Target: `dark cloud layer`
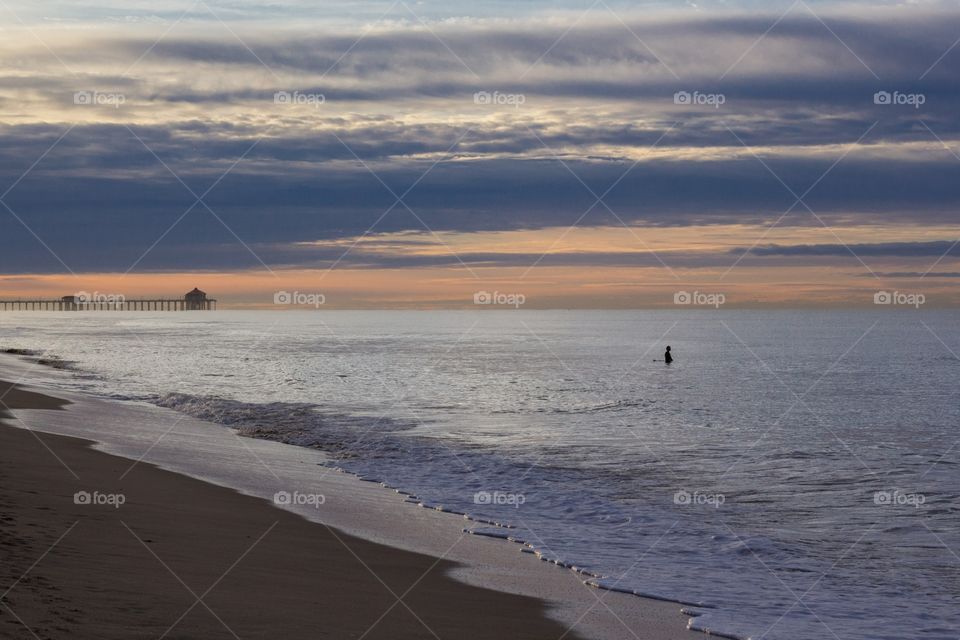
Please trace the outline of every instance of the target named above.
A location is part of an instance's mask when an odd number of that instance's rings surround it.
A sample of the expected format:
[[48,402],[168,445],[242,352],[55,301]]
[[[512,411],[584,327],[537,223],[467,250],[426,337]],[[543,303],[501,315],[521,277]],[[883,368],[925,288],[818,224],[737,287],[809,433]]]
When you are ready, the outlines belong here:
[[[768,32],[758,50],[760,59],[775,47],[796,49],[811,60],[826,64],[821,75],[829,78],[833,69],[873,71],[882,79],[908,77],[916,80],[955,42],[960,22],[959,14],[917,10],[910,12],[861,11],[861,15],[823,14],[822,18],[800,11],[790,13],[771,30],[777,14],[731,15],[702,14],[693,18],[627,20],[623,23],[608,16],[601,22],[586,20],[568,33],[568,24],[533,21],[505,23],[468,22],[433,26],[433,34],[423,29],[364,31],[314,35],[272,34],[268,37],[223,40],[166,38],[153,49],[159,56],[173,60],[254,66],[262,61],[279,72],[327,73],[360,77],[423,70],[432,72],[463,71],[465,66],[482,76],[495,74],[511,61],[525,69],[535,64],[574,70],[622,65],[637,67],[660,67],[657,73],[668,74],[661,61],[683,79],[719,78],[761,34]],[[105,41],[99,47],[137,56],[154,42],[147,38]],[[745,59],[740,76],[755,72],[757,60]],[[942,77],[951,74],[945,65],[937,71]],[[786,68],[781,73],[802,74]],[[349,57],[342,53],[352,47]],[[362,45],[355,46],[362,34]]]
[[[916,12],[826,15],[829,26],[802,12],[785,18],[737,65],[738,57],[768,30],[776,16],[716,15],[684,19],[586,21],[557,42],[567,25],[517,21],[436,25],[436,34],[409,26],[375,29],[345,55],[360,33],[267,35],[239,42],[233,37],[170,36],[157,43],[136,74],[127,75],[103,62],[134,59],[154,43],[154,38],[94,38],[60,52],[83,74],[22,73],[27,57],[4,60],[12,70],[0,77],[0,193],[12,212],[0,207],[0,268],[4,273],[64,270],[59,258],[74,270],[149,270],[257,267],[260,259],[275,265],[321,265],[331,257],[293,244],[353,237],[372,227],[381,232],[425,230],[461,232],[562,227],[580,220],[582,225],[733,223],[773,222],[792,206],[780,226],[810,224],[812,213],[858,223],[939,223],[957,219],[960,161],[940,144],[959,150],[957,51],[935,64],[960,33],[960,13]],[[49,149],[79,114],[71,95],[86,86],[112,87],[129,95],[125,111],[100,110],[100,122],[86,118]],[[950,248],[933,242],[857,245],[857,255],[891,257],[943,255]],[[831,245],[754,247],[751,255],[771,259],[850,255],[846,247]],[[277,89],[324,94],[322,109],[278,111],[272,101]],[[477,107],[472,98],[477,90],[524,94],[520,109]],[[445,261],[367,253],[352,266],[431,266]],[[724,94],[721,108],[673,104],[675,91]],[[873,103],[877,90],[924,96],[921,108]],[[57,116],[25,123],[21,96],[28,96]],[[637,253],[587,257],[599,264],[639,264]],[[503,264],[521,258],[476,255],[472,259]],[[813,187],[800,204],[794,198]]]
[[[760,246],[750,249],[750,253],[760,256],[829,256],[848,255],[852,252],[859,256],[925,257],[960,256],[960,244],[954,241],[934,241],[930,242],[908,242],[862,243],[848,245],[836,244],[800,245],[788,246],[774,245]],[[742,253],[739,249],[730,253]]]

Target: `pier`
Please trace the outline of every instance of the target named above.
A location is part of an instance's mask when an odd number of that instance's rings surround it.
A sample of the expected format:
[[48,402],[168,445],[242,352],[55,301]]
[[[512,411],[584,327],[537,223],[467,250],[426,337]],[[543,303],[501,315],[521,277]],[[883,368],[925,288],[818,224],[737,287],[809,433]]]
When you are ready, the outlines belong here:
[[55,299],[0,299],[0,311],[57,311],[61,312],[72,311],[76,312],[89,311],[207,311],[216,310],[217,299],[207,298],[206,293],[196,288],[181,298],[128,298],[124,296],[80,293]]

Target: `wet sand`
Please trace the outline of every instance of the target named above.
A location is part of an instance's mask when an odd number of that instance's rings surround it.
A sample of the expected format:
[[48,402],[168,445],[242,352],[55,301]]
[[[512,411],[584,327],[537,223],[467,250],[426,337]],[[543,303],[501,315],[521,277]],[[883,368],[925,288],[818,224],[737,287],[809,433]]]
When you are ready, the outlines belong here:
[[[580,636],[545,615],[546,605],[539,600],[466,585],[445,575],[454,565],[448,561],[372,543],[308,521],[261,500],[141,463],[120,481],[131,461],[91,449],[88,441],[15,428],[15,418],[6,409],[62,409],[66,402],[0,382],[0,637],[11,640],[61,638],[93,639],[340,638],[572,639]],[[77,504],[78,491],[104,504]]]

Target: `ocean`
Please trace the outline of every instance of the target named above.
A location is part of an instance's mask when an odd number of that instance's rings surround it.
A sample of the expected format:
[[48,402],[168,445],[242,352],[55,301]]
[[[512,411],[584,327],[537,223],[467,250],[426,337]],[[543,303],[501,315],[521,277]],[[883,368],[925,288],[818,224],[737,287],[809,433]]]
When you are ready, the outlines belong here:
[[[471,515],[476,533],[516,538],[547,557],[575,566],[604,587],[688,603],[696,626],[744,638],[955,639],[960,635],[960,401],[960,324],[954,311],[885,309],[873,311],[340,311],[165,313],[7,313],[0,315],[0,349],[27,349],[70,366],[71,375],[57,382],[73,390],[121,401],[147,401],[235,429],[244,435],[328,450],[343,469],[417,495],[421,501]],[[673,364],[660,362],[666,345],[672,346]]]

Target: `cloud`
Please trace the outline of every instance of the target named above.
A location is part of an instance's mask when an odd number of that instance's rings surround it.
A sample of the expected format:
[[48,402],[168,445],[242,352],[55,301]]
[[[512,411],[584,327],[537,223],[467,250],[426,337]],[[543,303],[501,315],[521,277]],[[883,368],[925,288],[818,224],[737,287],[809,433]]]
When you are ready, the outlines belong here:
[[[847,245],[836,244],[798,245],[793,246],[773,245],[759,246],[749,249],[750,254],[761,256],[847,256],[852,253],[859,256],[910,257],[953,257],[960,256],[960,245],[955,241],[933,241],[929,242],[907,242],[865,243]],[[730,253],[739,254],[748,249],[734,249]]]
[[[265,28],[250,20],[259,9],[243,4],[212,6],[236,27],[236,35],[191,18],[157,42],[166,27],[117,29],[105,18],[94,28],[60,30],[53,48],[74,74],[22,33],[0,44],[0,102],[11,115],[0,122],[0,192],[14,213],[0,209],[0,248],[11,271],[63,268],[34,236],[74,269],[126,269],[161,237],[137,269],[244,267],[258,264],[241,240],[272,264],[323,264],[330,256],[297,248],[298,243],[358,237],[367,230],[469,232],[610,225],[752,224],[777,220],[782,228],[811,223],[810,209],[833,224],[933,223],[956,219],[958,161],[944,146],[958,148],[960,94],[954,53],[935,64],[960,33],[960,13],[926,8],[830,10],[817,4],[818,18],[798,8],[782,20],[741,60],[740,56],[772,26],[771,16],[732,12],[623,14],[625,23],[601,10],[576,24],[549,16],[429,21],[429,30],[410,16],[330,27],[310,21],[306,30],[291,20]],[[769,246],[750,251],[755,257],[815,257],[849,255],[840,245]],[[853,246],[858,254],[889,257],[937,255],[932,242]],[[122,91],[122,109],[74,105],[75,91]],[[324,95],[321,108],[276,105],[272,96],[279,90]],[[877,90],[924,95],[923,107],[873,104]],[[439,263],[438,258],[368,255],[350,266]],[[723,107],[674,104],[676,91],[724,94]],[[523,94],[522,107],[477,104],[472,96],[478,91]],[[605,256],[549,258],[627,264],[639,257],[611,252]],[[274,14],[290,18],[310,9],[305,3],[281,3]],[[116,15],[119,5],[88,5],[96,15]],[[471,259],[513,264],[505,256],[475,255]],[[143,18],[152,7],[139,3],[129,11]]]
[[[934,279],[937,278],[960,278],[960,272],[921,272],[912,271],[908,272],[876,272],[876,276],[887,278],[903,278],[907,279],[928,278]],[[873,277],[869,274],[864,274],[868,277]]]

